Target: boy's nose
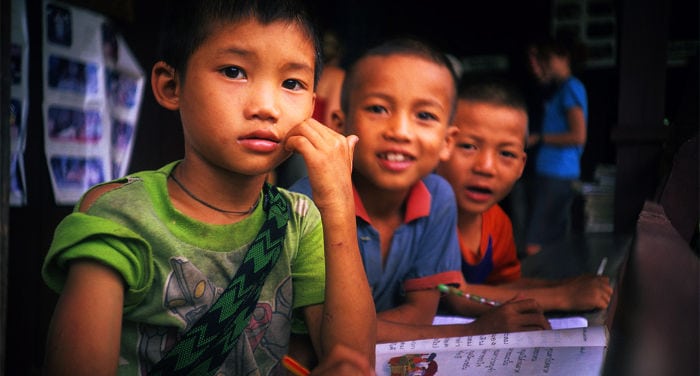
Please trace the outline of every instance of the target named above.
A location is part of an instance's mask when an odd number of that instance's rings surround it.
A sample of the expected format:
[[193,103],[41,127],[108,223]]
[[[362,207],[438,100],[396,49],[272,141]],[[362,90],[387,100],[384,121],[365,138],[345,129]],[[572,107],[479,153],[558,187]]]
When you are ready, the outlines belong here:
[[245,115],[247,119],[256,119],[276,123],[280,116],[279,101],[279,88],[271,85],[256,85],[251,88],[245,110]]
[[494,154],[486,151],[481,151],[475,156],[474,169],[477,173],[485,174],[490,175],[494,173],[495,165]]
[[396,140],[401,141],[408,139],[412,133],[411,128],[411,122],[408,115],[398,115],[393,117],[389,120],[385,131],[386,137]]

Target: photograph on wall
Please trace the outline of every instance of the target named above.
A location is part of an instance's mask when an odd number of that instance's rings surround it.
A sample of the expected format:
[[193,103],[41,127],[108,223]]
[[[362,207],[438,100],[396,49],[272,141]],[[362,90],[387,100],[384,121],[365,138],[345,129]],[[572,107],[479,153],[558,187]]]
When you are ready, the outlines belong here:
[[43,41],[44,102],[43,107],[45,149],[56,205],[74,205],[82,194],[93,185],[126,175],[131,156],[145,81],[144,73],[122,37],[107,18],[90,10],[55,1],[45,1],[43,19],[45,23]]
[[27,124],[26,126],[28,99],[28,54],[29,48],[26,21],[26,8],[23,0],[12,0],[12,6],[10,57],[10,67],[11,81],[9,118],[10,136],[10,186],[9,201],[11,206],[16,207],[27,205],[26,181],[24,163],[24,156],[26,144]]

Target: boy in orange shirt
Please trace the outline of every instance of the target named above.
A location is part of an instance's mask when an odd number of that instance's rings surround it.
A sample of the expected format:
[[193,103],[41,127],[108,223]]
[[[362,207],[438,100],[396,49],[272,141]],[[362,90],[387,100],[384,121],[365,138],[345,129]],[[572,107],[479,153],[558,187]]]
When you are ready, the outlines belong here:
[[[522,173],[526,162],[525,144],[527,139],[528,119],[524,100],[515,89],[504,82],[483,80],[463,82],[460,88],[457,109],[454,124],[460,130],[455,139],[455,147],[449,160],[440,163],[436,171],[449,181],[454,191],[458,207],[458,232],[462,258],[462,269],[466,282],[466,291],[501,301],[512,299],[518,293],[522,296],[536,299],[545,311],[579,311],[605,308],[609,303],[612,292],[608,278],[603,276],[584,275],[560,281],[521,278],[520,263],[517,256],[510,219],[498,204],[510,191]],[[475,314],[473,305],[466,305],[463,298],[451,296],[446,298],[449,307],[458,313],[469,315]]]

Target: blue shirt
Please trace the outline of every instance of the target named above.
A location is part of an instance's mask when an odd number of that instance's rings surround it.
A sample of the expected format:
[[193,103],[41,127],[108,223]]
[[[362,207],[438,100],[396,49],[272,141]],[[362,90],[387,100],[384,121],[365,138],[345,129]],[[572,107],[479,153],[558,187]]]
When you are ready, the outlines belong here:
[[[407,198],[404,222],[394,233],[386,261],[382,263],[379,233],[373,226],[365,208],[355,189],[354,193],[356,212],[358,240],[365,270],[371,287],[376,309],[379,312],[394,308],[404,303],[406,292],[436,288],[438,284],[460,284],[462,279],[460,270],[461,258],[456,229],[457,220],[456,203],[451,186],[440,176],[431,174],[413,186]],[[290,190],[311,195],[311,190],[308,178],[303,178],[290,187]]]
[[[569,128],[567,117],[567,111],[574,107],[580,107],[584,114],[584,119],[588,120],[588,108],[586,91],[582,82],[572,76],[562,84],[553,97],[546,101],[542,125],[542,134],[554,134],[568,132]],[[580,177],[580,160],[583,150],[583,146],[565,146],[542,144],[536,158],[536,172],[540,175],[565,179],[576,179]]]

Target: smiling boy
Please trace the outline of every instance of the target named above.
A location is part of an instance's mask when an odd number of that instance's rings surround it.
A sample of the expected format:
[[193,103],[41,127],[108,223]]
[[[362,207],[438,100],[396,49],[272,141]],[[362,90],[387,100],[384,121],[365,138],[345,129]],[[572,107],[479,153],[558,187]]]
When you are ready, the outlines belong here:
[[[440,298],[438,284],[459,284],[462,280],[459,264],[459,247],[456,235],[456,206],[450,185],[432,172],[439,162],[448,159],[453,145],[452,138],[456,129],[450,126],[456,104],[456,78],[446,57],[428,45],[412,39],[398,39],[388,41],[367,51],[348,71],[341,95],[341,111],[335,114],[332,126],[341,134],[357,134],[360,139],[355,149],[352,179],[360,249],[378,314],[377,341],[384,342],[545,328],[549,325],[534,301],[526,300],[508,303],[492,311],[472,324],[432,326]],[[312,193],[306,180],[302,179],[290,188],[303,193]]]

